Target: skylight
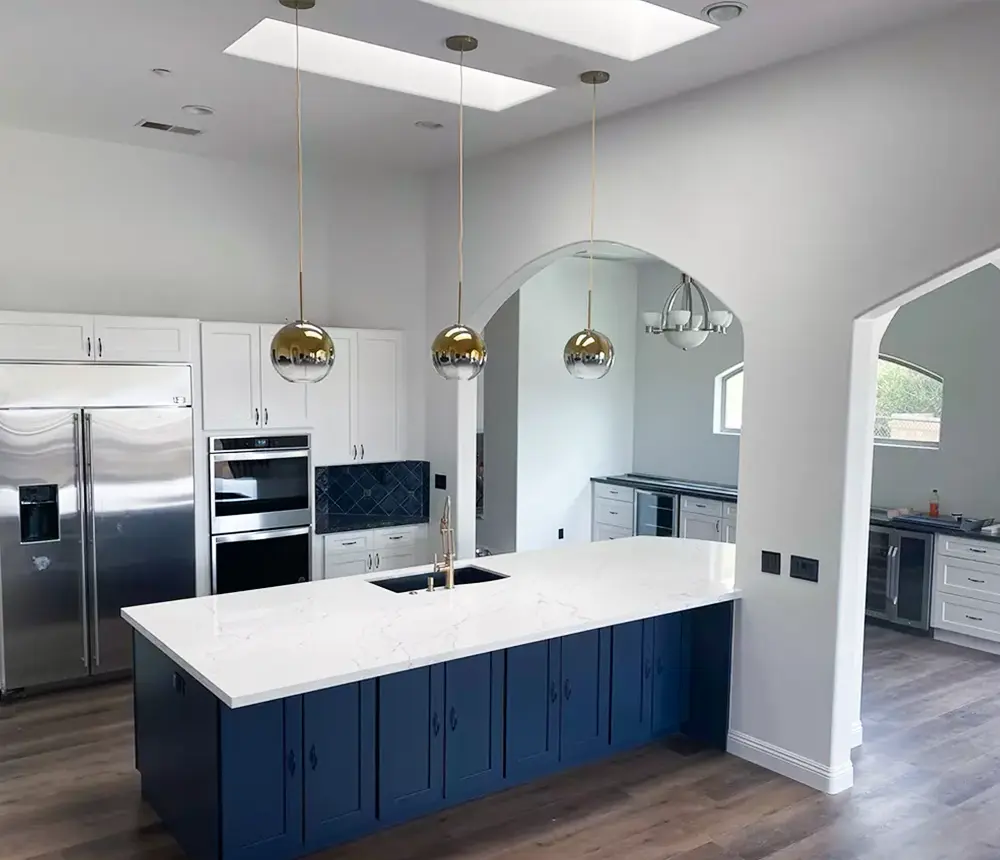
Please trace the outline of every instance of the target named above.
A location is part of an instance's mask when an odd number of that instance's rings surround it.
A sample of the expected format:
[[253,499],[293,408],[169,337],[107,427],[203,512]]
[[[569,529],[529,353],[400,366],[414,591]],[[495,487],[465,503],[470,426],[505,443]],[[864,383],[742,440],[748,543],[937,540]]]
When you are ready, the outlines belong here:
[[628,61],[634,61],[663,51],[717,30],[716,24],[670,10],[643,0],[511,0],[420,0],[425,3],[465,15]]
[[[300,66],[303,71],[366,85],[457,104],[459,95],[459,68],[457,64],[413,54],[300,26]],[[464,90],[465,105],[490,111],[501,111],[551,92],[551,87],[465,66]],[[292,23],[266,18],[224,50],[227,54],[291,68],[295,67],[295,27]]]

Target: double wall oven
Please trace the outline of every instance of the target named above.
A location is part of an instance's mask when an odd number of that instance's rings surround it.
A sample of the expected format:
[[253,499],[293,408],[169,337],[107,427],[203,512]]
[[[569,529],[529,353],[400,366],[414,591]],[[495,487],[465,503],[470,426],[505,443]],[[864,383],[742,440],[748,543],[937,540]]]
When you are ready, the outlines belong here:
[[242,437],[214,437],[209,440],[212,553],[212,585],[214,593],[227,593],[308,581],[310,577],[311,515],[310,493],[311,475],[308,435]]

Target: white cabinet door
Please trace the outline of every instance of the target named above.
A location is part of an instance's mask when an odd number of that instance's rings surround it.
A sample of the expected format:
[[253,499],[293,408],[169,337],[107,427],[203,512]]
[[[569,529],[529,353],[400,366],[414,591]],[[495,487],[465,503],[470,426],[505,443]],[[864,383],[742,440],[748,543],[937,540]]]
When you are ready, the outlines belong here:
[[723,542],[735,544],[736,542],[736,521],[733,519],[723,519],[722,524]]
[[382,572],[401,569],[414,566],[418,563],[415,550],[413,546],[396,550],[388,549],[375,551],[375,569]]
[[96,356],[96,345],[93,330],[94,316],[86,315],[9,312],[0,312],[0,360],[27,361],[49,360],[60,361],[83,361],[94,360]]
[[99,316],[94,318],[94,333],[96,344],[96,358],[100,361],[120,362],[177,363],[191,363],[193,358],[194,342],[197,330],[197,321],[181,319]]
[[357,392],[358,414],[357,431],[358,459],[366,461],[383,461],[399,459],[401,455],[400,427],[401,421],[402,387],[400,376],[400,364],[402,357],[402,335],[398,332],[360,331],[357,340]]
[[307,415],[309,425],[312,429],[311,452],[313,464],[317,466],[347,464],[358,458],[358,448],[354,440],[357,422],[356,346],[357,340],[355,332],[348,330],[326,329],[333,339],[335,347],[335,363],[328,376],[322,382],[307,385]]
[[680,537],[684,538],[717,541],[721,540],[721,518],[694,513],[682,512],[680,520]]
[[205,430],[251,430],[263,426],[260,405],[260,326],[256,324],[223,323],[201,323],[203,423]]
[[286,381],[275,370],[270,361],[270,345],[273,337],[283,325],[260,325],[260,387],[261,411],[260,420],[261,426],[267,429],[300,429],[308,426],[307,411],[307,393],[308,383],[294,383]]
[[624,528],[603,523],[595,523],[593,527],[593,540],[595,541],[619,539],[633,536],[633,531],[629,528]]
[[374,570],[374,555],[366,552],[350,553],[326,554],[324,569],[324,578],[329,579],[347,576],[359,575],[369,573]]

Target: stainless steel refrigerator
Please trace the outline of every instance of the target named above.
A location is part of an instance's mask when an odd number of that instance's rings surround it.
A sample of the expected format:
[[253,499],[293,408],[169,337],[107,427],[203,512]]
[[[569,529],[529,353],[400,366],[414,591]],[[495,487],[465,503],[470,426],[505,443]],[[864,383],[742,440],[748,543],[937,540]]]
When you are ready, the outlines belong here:
[[184,366],[67,365],[0,365],[0,693],[128,670],[131,666],[131,634],[120,616],[121,607],[195,596],[193,441],[191,370]]

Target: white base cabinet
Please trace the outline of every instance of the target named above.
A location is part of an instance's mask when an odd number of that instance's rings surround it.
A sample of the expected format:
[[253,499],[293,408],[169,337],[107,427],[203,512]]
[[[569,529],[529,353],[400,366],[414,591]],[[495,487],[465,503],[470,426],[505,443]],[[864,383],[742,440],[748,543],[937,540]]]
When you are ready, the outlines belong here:
[[425,524],[395,528],[389,528],[336,533],[324,536],[323,576],[328,579],[338,577],[391,571],[428,563],[428,528]]
[[[975,646],[978,639],[991,643],[1000,643],[1000,543],[942,535],[935,540],[935,550],[931,621],[931,627],[970,638],[968,644]],[[983,650],[996,650],[991,646]]]
[[0,312],[0,360],[144,363],[193,363],[198,321],[186,319],[106,316],[20,312]]
[[682,496],[680,506],[679,537],[685,538],[736,543],[736,536],[737,505],[733,503],[687,496]]
[[596,482],[592,484],[592,522],[591,541],[610,540],[633,536],[635,528],[635,491],[631,488],[610,484]]

